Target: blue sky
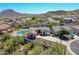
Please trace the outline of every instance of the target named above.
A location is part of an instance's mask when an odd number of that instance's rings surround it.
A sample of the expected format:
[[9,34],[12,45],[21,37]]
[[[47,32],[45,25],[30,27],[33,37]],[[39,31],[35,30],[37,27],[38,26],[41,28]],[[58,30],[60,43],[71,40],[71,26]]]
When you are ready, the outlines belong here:
[[45,12],[50,11],[63,10],[70,10],[79,9],[79,3],[0,3],[0,11],[7,9],[12,9],[18,12],[23,13],[30,13],[35,14],[33,13],[37,14],[42,13],[47,13]]

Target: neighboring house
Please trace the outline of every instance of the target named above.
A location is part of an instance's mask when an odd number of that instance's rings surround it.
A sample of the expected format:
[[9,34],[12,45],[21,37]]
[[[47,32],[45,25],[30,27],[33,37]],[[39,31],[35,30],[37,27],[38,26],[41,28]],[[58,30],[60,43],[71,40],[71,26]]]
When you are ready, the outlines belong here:
[[27,26],[21,26],[21,29],[29,29],[29,27]]
[[47,23],[39,23],[35,24],[32,24],[31,27],[42,27],[47,26]]
[[23,19],[18,19],[18,21],[23,22],[21,23],[25,22],[25,19],[21,18]]
[[53,34],[58,34],[58,31],[65,29],[68,30],[73,31],[71,27],[69,26],[53,26],[52,29]]
[[12,28],[8,25],[3,22],[0,22],[0,32],[12,32]]
[[59,23],[61,21],[58,19],[52,18],[48,18],[48,21],[51,22],[55,22]]
[[60,39],[64,40],[75,39],[73,37],[75,33],[74,32],[74,31],[71,26],[54,26],[52,27],[53,31],[52,29],[54,35],[58,35],[58,32],[61,30],[65,29],[69,31],[69,34],[62,36],[60,36]]
[[76,26],[71,26],[71,27],[75,33],[79,35],[79,25],[74,25]]
[[64,18],[64,22],[67,23],[71,23],[75,22],[75,19],[71,18]]
[[0,20],[0,24],[3,24],[5,21],[4,20]]

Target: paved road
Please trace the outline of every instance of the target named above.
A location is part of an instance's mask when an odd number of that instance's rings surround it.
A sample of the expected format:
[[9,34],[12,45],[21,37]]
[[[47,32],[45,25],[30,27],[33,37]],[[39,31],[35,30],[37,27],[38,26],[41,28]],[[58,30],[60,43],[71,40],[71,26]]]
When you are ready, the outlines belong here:
[[75,40],[77,41],[72,42],[70,46],[72,51],[76,54],[79,55],[79,40]]
[[67,41],[63,41],[62,39],[62,41],[58,38],[50,36],[37,36],[37,38],[40,38],[51,41],[63,44],[63,45],[67,45]]
[[[62,39],[62,44],[67,46],[68,50],[71,54],[75,54],[79,55],[79,38],[76,34],[74,37],[76,39],[70,41],[74,41],[70,43],[68,43],[67,41],[63,41]],[[41,38],[47,40],[60,43],[61,41],[59,38],[48,36],[43,37],[45,36],[37,36],[37,38]]]

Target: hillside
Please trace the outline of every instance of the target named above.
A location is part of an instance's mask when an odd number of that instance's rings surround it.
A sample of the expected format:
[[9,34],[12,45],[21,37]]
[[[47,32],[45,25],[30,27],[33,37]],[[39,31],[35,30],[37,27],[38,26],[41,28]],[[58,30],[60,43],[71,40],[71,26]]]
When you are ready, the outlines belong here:
[[17,12],[11,9],[7,9],[5,10],[4,10],[0,12],[0,16],[4,16],[8,17],[6,16],[11,17],[15,17],[24,16],[31,17],[35,16],[40,17],[45,17],[43,18],[48,17],[52,17],[54,15],[55,16],[68,15],[79,15],[79,9],[70,11],[59,10],[57,11],[48,11],[47,13],[39,14],[25,14],[27,13],[24,14]]

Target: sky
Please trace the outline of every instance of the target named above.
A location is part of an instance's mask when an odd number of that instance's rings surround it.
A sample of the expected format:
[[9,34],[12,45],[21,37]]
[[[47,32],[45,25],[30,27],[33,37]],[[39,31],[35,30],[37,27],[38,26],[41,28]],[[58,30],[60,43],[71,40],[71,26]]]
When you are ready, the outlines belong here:
[[25,13],[36,14],[45,13],[49,11],[63,10],[68,10],[66,11],[71,10],[79,9],[79,3],[0,3],[0,12],[6,9],[12,9],[16,11],[21,13]]

